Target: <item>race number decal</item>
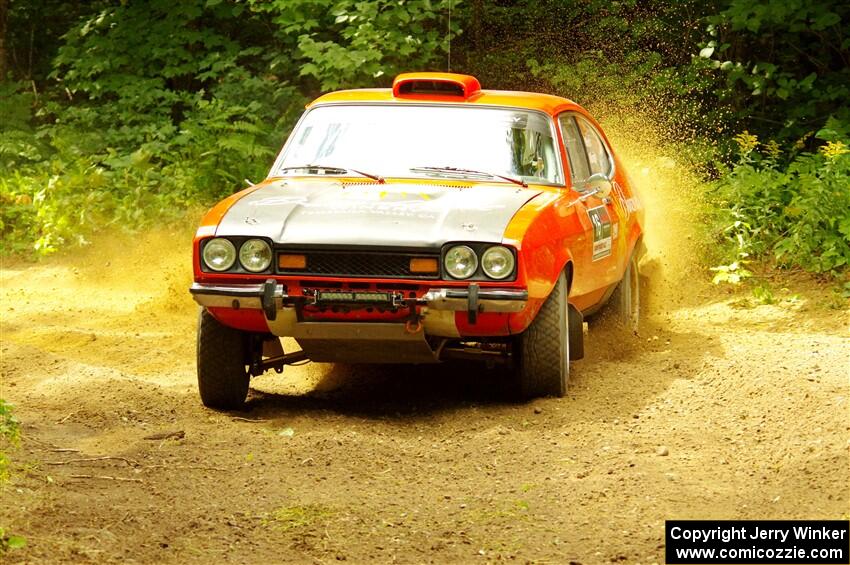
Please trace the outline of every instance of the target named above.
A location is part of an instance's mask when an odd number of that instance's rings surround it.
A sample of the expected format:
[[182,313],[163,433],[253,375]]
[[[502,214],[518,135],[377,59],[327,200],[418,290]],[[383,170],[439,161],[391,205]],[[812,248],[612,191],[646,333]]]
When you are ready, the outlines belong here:
[[610,216],[605,206],[599,206],[599,207],[588,209],[587,212],[593,226],[593,243],[592,260],[595,261],[611,255],[612,249],[612,226]]

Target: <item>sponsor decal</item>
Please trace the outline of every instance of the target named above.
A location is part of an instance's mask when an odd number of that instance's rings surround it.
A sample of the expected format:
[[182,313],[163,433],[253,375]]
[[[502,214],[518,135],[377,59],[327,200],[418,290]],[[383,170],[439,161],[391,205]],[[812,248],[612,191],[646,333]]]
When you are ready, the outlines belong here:
[[619,216],[626,222],[629,218],[632,211],[629,207],[628,202],[631,199],[626,199],[624,191],[616,180],[612,184],[612,189],[616,196],[613,200]]
[[596,207],[588,209],[587,212],[593,226],[593,243],[592,260],[595,261],[611,255],[612,251],[612,225],[609,213],[605,206]]
[[612,187],[613,191],[620,198],[614,198],[614,202],[621,217],[626,221],[628,221],[630,215],[637,212],[641,206],[639,201],[636,195],[627,198],[622,186],[615,181],[613,181]]

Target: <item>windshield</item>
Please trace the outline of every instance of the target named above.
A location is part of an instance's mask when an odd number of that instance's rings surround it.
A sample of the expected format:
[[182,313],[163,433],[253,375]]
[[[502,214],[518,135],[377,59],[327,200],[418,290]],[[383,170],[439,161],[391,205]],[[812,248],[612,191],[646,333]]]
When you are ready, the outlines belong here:
[[564,184],[550,118],[542,113],[524,110],[480,107],[376,105],[318,106],[307,113],[293,132],[282,156],[278,160],[270,176],[297,174],[341,174],[340,169],[360,170],[383,177],[414,177],[487,178],[499,182],[508,182],[499,175],[530,182]]

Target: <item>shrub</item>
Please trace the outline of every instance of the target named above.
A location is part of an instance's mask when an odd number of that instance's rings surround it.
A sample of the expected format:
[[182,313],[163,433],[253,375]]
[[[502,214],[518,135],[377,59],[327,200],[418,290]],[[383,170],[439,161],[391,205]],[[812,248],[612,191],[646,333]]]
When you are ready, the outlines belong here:
[[774,259],[779,266],[788,268],[797,267],[813,272],[835,276],[847,270],[850,263],[850,150],[845,142],[836,138],[839,124],[832,122],[817,135],[828,142],[815,153],[805,152],[797,154],[786,164],[781,163],[782,152],[776,143],[763,144],[760,152],[757,137],[746,132],[735,138],[739,146],[739,158],[725,176],[715,183],[712,202],[719,229],[719,239],[728,246],[730,258],[739,262],[718,269],[716,280],[725,280],[729,272],[740,271],[740,261],[749,257]]
[[6,451],[7,448],[17,446],[20,440],[20,433],[19,424],[12,411],[12,405],[0,397],[0,483],[6,482],[9,478],[9,460]]
[[[3,253],[34,252],[42,256],[68,245],[85,243],[89,233],[107,226],[133,230],[183,217],[187,208],[207,205],[243,186],[243,179],[263,179],[288,130],[318,88],[386,83],[396,71],[411,65],[425,68],[444,53],[443,14],[450,0],[356,2],[352,0],[285,0],[237,2],[210,0],[69,3],[59,7],[35,0],[10,6],[8,29],[38,29],[62,12],[63,31],[55,31],[43,44],[36,70],[50,68],[49,76],[32,77],[32,66],[12,74],[28,80],[0,82],[0,237]],[[33,48],[17,33],[11,33],[11,49]]]

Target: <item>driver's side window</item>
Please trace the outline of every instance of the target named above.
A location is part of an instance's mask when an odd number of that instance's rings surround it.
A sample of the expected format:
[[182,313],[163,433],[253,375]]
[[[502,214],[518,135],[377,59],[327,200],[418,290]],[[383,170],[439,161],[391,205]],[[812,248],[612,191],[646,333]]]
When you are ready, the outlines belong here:
[[602,173],[607,177],[611,176],[613,167],[607,150],[598,131],[584,118],[577,116],[576,118],[586,150],[587,155],[590,168],[590,174]]
[[581,134],[578,127],[574,114],[568,113],[560,115],[559,120],[563,139],[568,157],[571,181],[572,187],[576,189],[581,190],[591,173]]
[[559,118],[564,144],[567,151],[572,182],[572,187],[578,190],[583,190],[587,179],[592,175],[600,173],[609,178],[613,172],[613,165],[607,149],[600,135],[593,125],[583,117],[577,114],[569,112],[562,114]]

